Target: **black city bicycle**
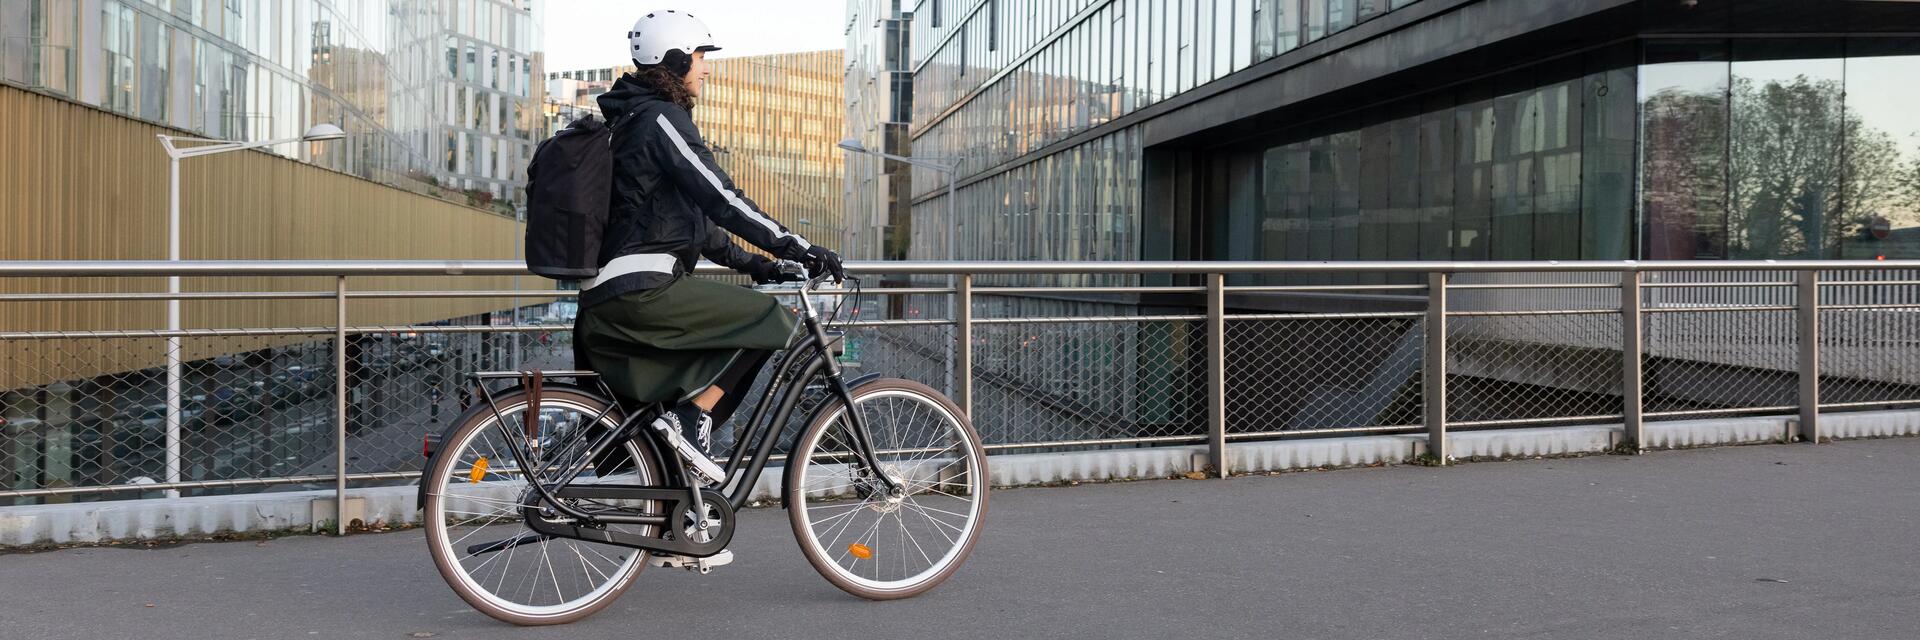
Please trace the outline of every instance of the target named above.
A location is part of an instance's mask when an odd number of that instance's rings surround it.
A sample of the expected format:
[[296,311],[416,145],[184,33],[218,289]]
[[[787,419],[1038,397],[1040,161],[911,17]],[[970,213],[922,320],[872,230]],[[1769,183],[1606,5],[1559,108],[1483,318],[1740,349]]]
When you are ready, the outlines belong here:
[[[867,376],[848,382],[835,358],[843,336],[829,329],[858,285],[822,320],[813,300],[827,277],[808,277],[796,264],[784,265],[806,280],[798,289],[802,322],[772,370],[772,378],[728,455],[722,482],[705,487],[684,457],[649,425],[670,406],[623,407],[592,371],[478,372],[471,379],[476,401],[436,439],[430,436],[420,498],[431,554],[442,576],[465,601],[490,617],[525,626],[577,621],[611,604],[636,578],[652,552],[703,559],[723,551],[734,534],[735,513],[746,504],[777,449],[784,451],[784,476],[779,495],[803,555],[829,582],[853,595],[878,600],[912,597],[931,589],[956,572],[979,537],[990,486],[982,443],[963,412],[943,394],[914,381]],[[811,406],[798,437],[786,438],[795,408]]]

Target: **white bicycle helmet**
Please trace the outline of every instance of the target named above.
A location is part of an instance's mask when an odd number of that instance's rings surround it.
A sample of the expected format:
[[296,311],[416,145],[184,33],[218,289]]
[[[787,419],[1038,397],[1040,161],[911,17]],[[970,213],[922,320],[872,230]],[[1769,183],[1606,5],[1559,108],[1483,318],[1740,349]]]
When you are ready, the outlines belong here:
[[[648,13],[635,22],[628,34],[631,55],[636,65],[645,66],[667,63],[673,64],[680,73],[685,73],[685,66],[690,64],[691,55],[696,52],[719,50],[707,26],[691,14],[672,10],[661,10]],[[680,56],[672,56],[676,51]]]

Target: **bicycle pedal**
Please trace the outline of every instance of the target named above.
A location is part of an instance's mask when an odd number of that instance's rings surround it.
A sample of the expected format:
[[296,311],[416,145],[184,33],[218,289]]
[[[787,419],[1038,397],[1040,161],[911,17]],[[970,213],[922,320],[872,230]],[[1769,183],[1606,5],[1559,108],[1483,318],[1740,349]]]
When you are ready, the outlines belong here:
[[733,559],[733,553],[729,550],[723,550],[716,555],[704,558],[700,558],[678,555],[650,555],[648,561],[651,566],[674,568],[680,568],[705,574],[710,573],[713,568],[730,564]]

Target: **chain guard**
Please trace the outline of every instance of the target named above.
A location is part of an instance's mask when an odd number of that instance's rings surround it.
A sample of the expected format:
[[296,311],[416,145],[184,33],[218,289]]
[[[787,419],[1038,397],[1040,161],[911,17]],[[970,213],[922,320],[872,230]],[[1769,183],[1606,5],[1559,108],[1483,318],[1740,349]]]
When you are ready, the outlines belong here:
[[522,508],[523,519],[529,527],[540,534],[694,557],[710,557],[725,549],[734,532],[735,516],[730,504],[724,496],[713,490],[702,490],[702,499],[720,522],[710,529],[712,540],[702,543],[686,541],[680,533],[689,521],[691,506],[688,489],[630,485],[570,485],[553,491],[557,498],[569,498],[610,500],[642,500],[655,501],[667,505],[668,532],[676,534],[673,539],[640,536],[630,533],[608,530],[603,527],[579,522],[552,522],[540,513],[541,501],[539,492],[529,491]]

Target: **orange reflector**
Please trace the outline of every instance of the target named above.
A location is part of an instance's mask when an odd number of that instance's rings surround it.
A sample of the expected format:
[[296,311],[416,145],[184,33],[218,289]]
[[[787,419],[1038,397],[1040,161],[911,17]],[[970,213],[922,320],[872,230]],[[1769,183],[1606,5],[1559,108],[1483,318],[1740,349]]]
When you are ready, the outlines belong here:
[[860,559],[870,559],[874,556],[872,549],[865,545],[857,543],[849,544],[848,550],[852,555]]
[[469,473],[470,483],[477,484],[484,476],[488,467],[488,461],[486,457],[482,456],[477,460]]

